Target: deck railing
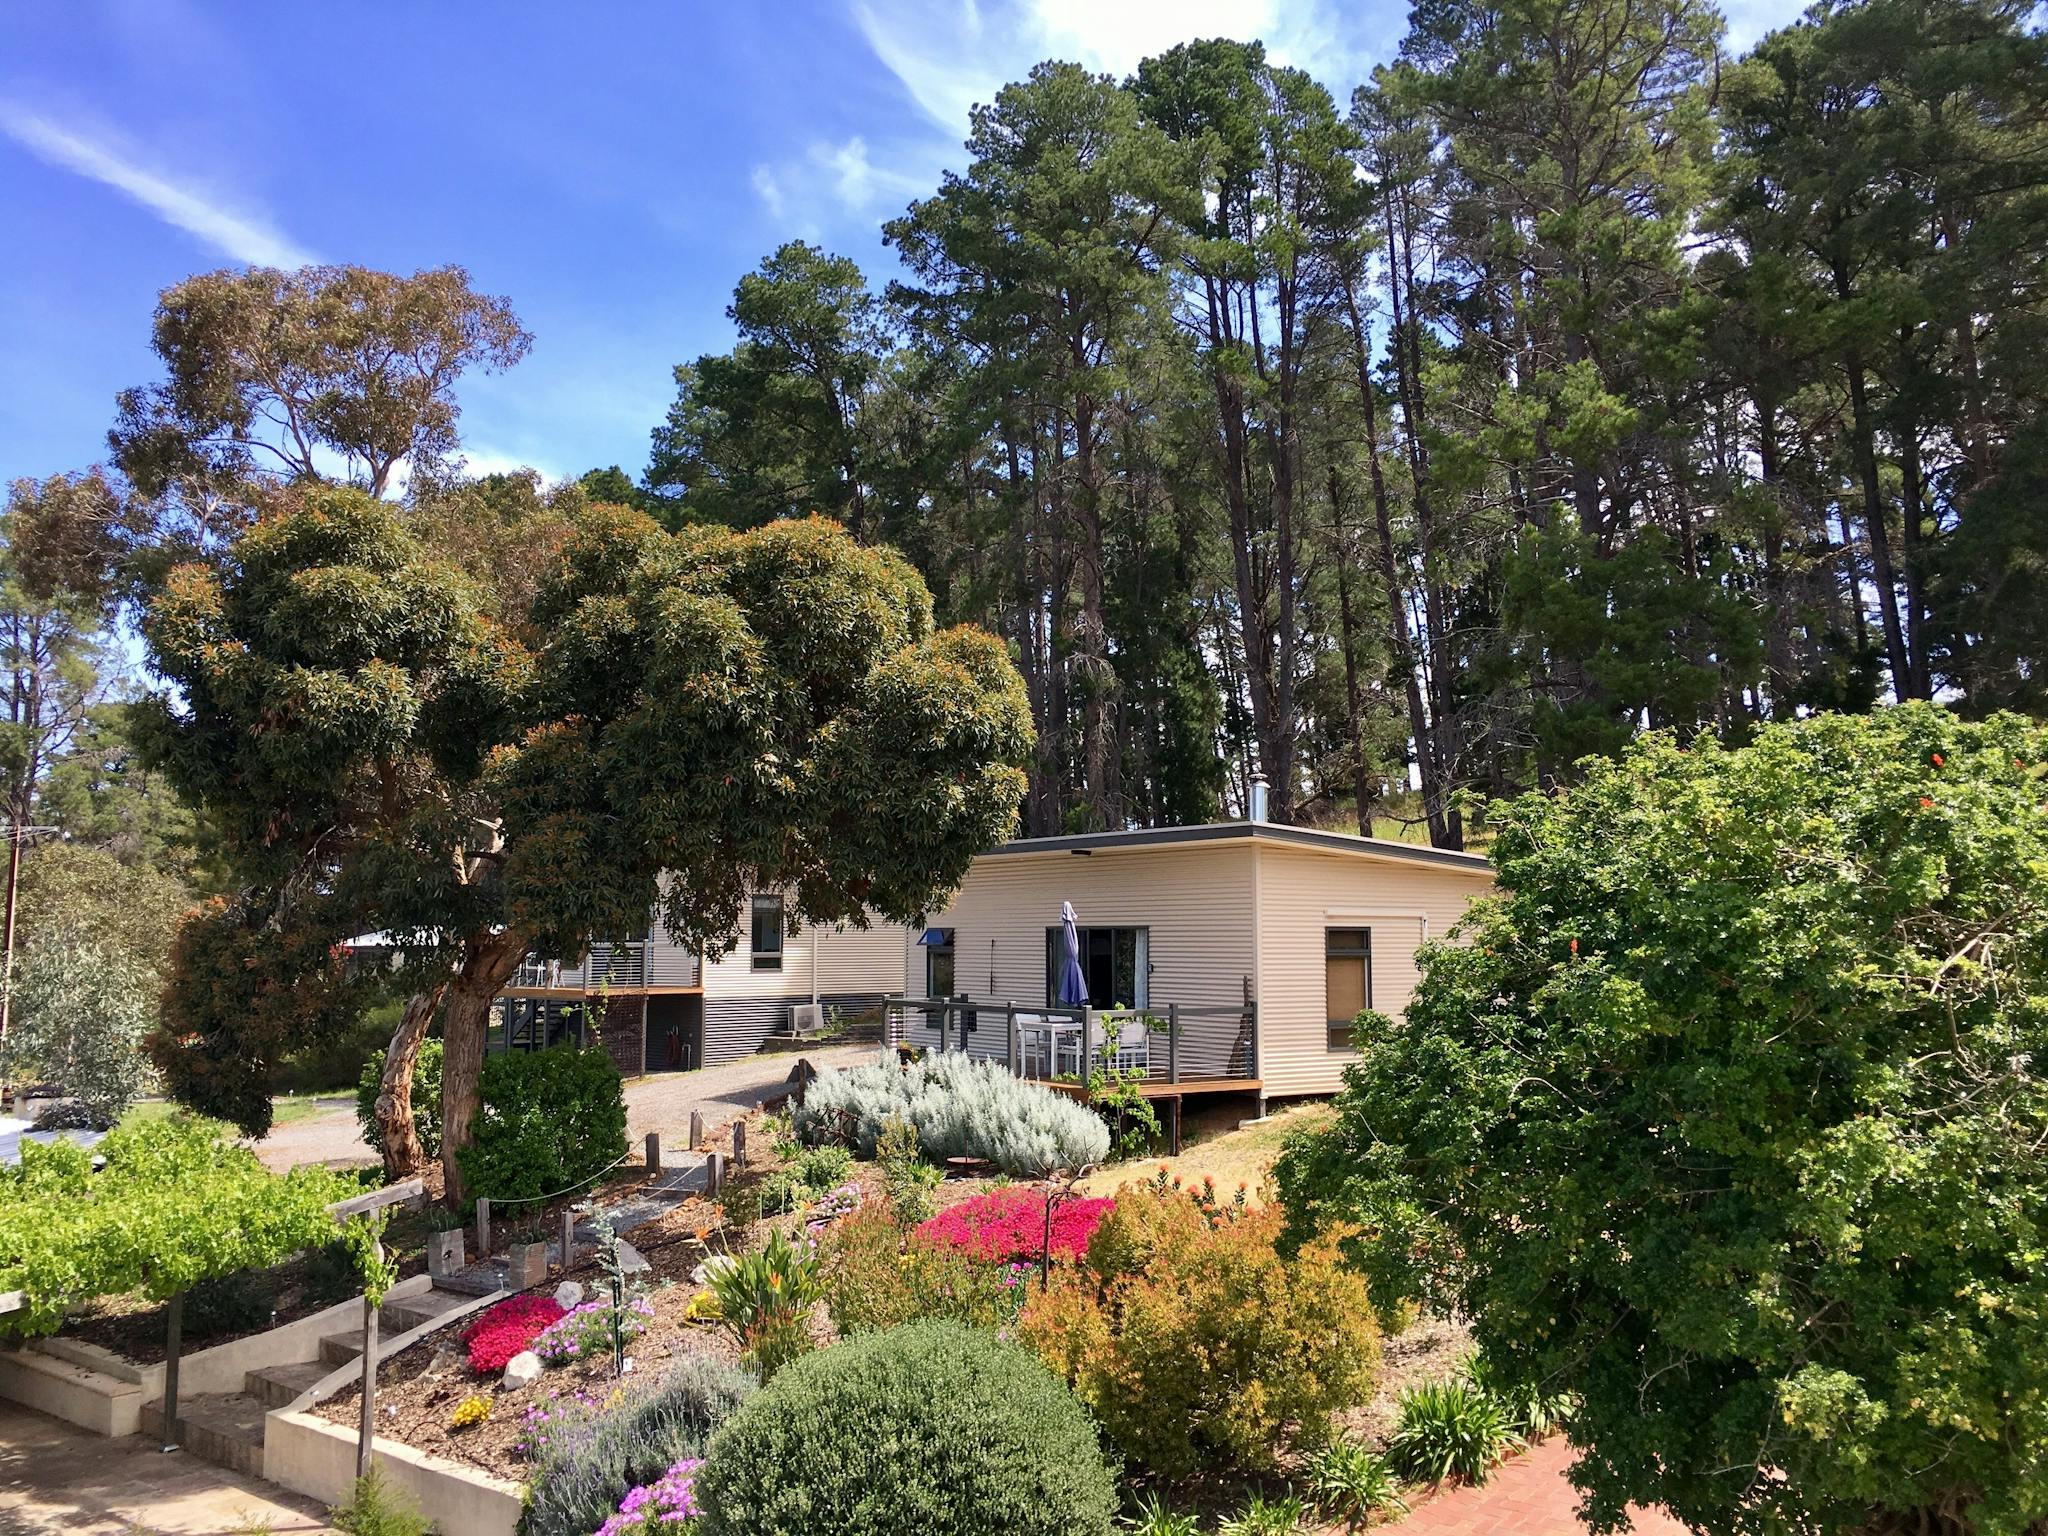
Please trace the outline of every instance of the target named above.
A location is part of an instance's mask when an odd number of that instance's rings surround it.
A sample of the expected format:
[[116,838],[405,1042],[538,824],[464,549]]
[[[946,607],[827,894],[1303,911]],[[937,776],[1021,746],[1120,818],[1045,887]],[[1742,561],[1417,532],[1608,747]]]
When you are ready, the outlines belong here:
[[698,984],[697,958],[687,951],[666,945],[652,946],[645,941],[631,941],[621,944],[594,944],[582,964],[569,964],[530,954],[506,984],[509,989],[558,989],[594,992],[602,987],[617,988],[662,987],[690,987]]
[[920,998],[903,996],[882,998],[885,1043],[961,1052],[1002,1061],[1015,1076],[1036,1078],[1081,1077],[1109,1062],[1152,1083],[1174,1085],[1191,1081],[1255,1080],[1260,1076],[1256,1011],[1252,1005],[1190,1006],[1173,1003],[1141,1009],[1104,1010],[958,997]]

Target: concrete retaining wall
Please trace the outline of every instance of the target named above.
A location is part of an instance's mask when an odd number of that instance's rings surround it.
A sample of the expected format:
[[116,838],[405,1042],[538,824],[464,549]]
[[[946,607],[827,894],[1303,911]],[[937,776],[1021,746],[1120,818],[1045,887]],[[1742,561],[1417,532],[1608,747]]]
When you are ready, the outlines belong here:
[[[388,1479],[430,1520],[441,1536],[514,1536],[523,1506],[523,1488],[390,1440],[378,1439],[373,1457]],[[266,1416],[263,1475],[269,1481],[331,1506],[348,1498],[355,1480],[356,1434],[307,1412],[279,1409]]]
[[[141,1405],[162,1402],[165,1364],[137,1364],[89,1342],[69,1338],[31,1339],[18,1349],[0,1350],[0,1396],[104,1435],[121,1436],[139,1432]],[[248,1371],[316,1358],[323,1335],[349,1330],[360,1323],[362,1302],[359,1296],[272,1330],[181,1355],[180,1398],[242,1391]],[[396,1300],[430,1289],[430,1277],[420,1274],[395,1283],[388,1296]]]

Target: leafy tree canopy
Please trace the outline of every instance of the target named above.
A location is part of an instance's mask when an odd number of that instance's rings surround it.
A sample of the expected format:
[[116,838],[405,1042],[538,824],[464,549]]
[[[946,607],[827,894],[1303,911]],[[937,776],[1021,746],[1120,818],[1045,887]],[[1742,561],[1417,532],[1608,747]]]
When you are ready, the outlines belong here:
[[1681,1519],[1716,1534],[1861,1527],[2016,1533],[2048,1514],[2048,1266],[2043,1266],[2048,1102],[2037,1061],[2048,1040],[2048,819],[2043,815],[2048,729],[2006,714],[1973,725],[1927,704],[1765,727],[1747,749],[1648,737],[1559,797],[1524,796],[1507,809],[1494,854],[1501,888],[1428,963],[1404,1024],[1374,1018],[1331,1128],[1288,1147],[1277,1176],[1297,1234],[1356,1219],[1375,1234],[1354,1249],[1380,1291],[1459,1307],[1508,1379],[1580,1392],[1578,1481],[1599,1528],[1616,1529],[1627,1501],[1663,1502]]

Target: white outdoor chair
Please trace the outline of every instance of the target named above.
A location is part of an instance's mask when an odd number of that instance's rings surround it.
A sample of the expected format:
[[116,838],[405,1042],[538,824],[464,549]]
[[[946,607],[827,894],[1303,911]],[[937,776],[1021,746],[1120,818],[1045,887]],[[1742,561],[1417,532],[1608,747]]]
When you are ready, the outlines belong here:
[[1119,1071],[1146,1071],[1149,1067],[1149,1031],[1142,1015],[1132,1014],[1120,1019],[1115,1051],[1115,1065]]

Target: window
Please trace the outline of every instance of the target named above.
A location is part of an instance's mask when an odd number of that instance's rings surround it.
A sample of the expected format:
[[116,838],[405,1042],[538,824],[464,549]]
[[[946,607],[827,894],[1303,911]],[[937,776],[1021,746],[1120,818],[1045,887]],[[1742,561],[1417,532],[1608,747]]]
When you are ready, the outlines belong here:
[[1335,928],[1326,930],[1326,998],[1327,1046],[1332,1049],[1352,1049],[1355,1016],[1372,1007],[1371,930],[1363,928]]
[[[1149,1005],[1149,928],[1077,927],[1082,973],[1087,983],[1088,1005],[1098,1009],[1121,1007],[1144,1008]],[[1058,1002],[1058,981],[1064,958],[1063,928],[1056,924],[1046,929],[1046,1002],[1050,1007]]]
[[785,928],[783,897],[778,894],[756,894],[752,901],[751,942],[751,969],[757,972],[782,970]]
[[944,930],[946,942],[925,946],[926,997],[949,997],[955,995],[955,951],[950,930]]

